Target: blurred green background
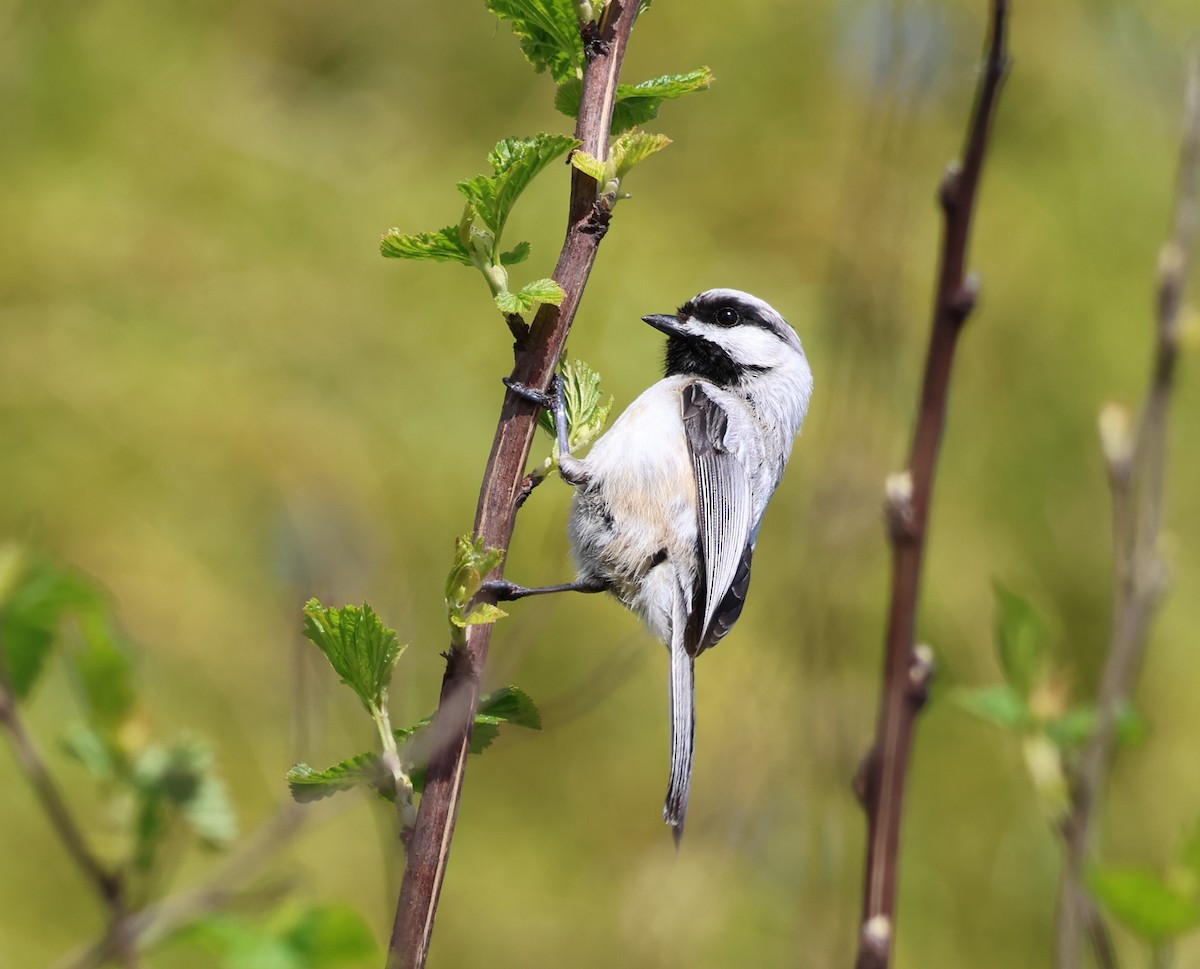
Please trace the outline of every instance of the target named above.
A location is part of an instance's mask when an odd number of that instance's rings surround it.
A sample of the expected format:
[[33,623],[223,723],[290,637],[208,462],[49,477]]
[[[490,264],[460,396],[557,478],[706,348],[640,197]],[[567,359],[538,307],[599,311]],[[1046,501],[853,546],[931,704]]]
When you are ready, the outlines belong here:
[[[330,672],[312,663],[300,749],[295,738],[294,647],[304,598],[370,602],[411,646],[392,690],[397,722],[414,721],[434,707],[447,637],[440,595],[454,536],[469,529],[512,344],[479,276],[454,266],[385,262],[375,248],[384,228],[438,229],[462,211],[453,182],[476,173],[499,137],[570,127],[552,108],[552,82],[529,71],[510,32],[477,3],[183,0],[5,0],[0,5],[0,532],[81,568],[109,588],[138,653],[148,723],[211,737],[247,831],[272,814],[294,760],[326,764],[370,745],[372,728]],[[659,817],[667,765],[666,654],[613,602],[585,597],[515,604],[494,637],[489,684],[520,684],[542,707],[545,732],[509,731],[469,771],[430,967],[848,966],[855,942],[865,823],[848,787],[874,727],[887,581],[881,483],[904,459],[927,330],[938,224],[934,188],[962,139],[984,28],[983,1],[657,2],[635,30],[625,80],[711,66],[715,87],[666,106],[655,123],[675,144],[635,171],[600,254],[569,349],[601,370],[619,410],[658,375],[661,339],[637,320],[716,285],[755,291],[795,322],[817,376],[813,407],[758,547],[753,595],[736,633],[698,666],[698,762],[688,834],[678,855]],[[935,504],[920,633],[938,651],[942,687],[998,681],[991,640],[993,578],[1030,597],[1050,620],[1058,658],[1081,699],[1093,690],[1109,629],[1109,506],[1094,417],[1105,399],[1136,400],[1149,370],[1155,255],[1164,236],[1175,168],[1184,46],[1200,25],[1195,0],[1017,2],[1010,41],[1017,62],[1002,99],[970,263],[984,274],[983,300],[962,342]],[[949,704],[940,691],[921,722],[905,823],[898,966],[1049,966],[1058,853],[1013,741]],[[1197,760],[1200,598],[1200,378],[1185,360],[1172,433],[1168,515],[1173,591],[1158,621],[1139,699],[1151,738],[1120,757],[1103,826],[1106,859],[1161,867],[1200,813]],[[6,747],[0,755],[0,965],[37,968],[98,931],[101,913],[54,839]],[[341,811],[309,829],[279,864],[302,898],[355,903],[386,941],[398,878],[381,808],[347,794]],[[507,574],[529,583],[567,579],[566,488],[552,481],[522,511]],[[519,206],[508,236],[535,245],[517,283],[549,273],[562,238],[568,172],[554,165]],[[92,786],[54,747],[70,709],[62,677],[47,678],[27,714],[81,817],[96,810]],[[175,884],[197,879],[212,861],[191,857]],[[1200,960],[1196,941],[1178,951],[1180,966]],[[1145,956],[1123,935],[1133,966]]]

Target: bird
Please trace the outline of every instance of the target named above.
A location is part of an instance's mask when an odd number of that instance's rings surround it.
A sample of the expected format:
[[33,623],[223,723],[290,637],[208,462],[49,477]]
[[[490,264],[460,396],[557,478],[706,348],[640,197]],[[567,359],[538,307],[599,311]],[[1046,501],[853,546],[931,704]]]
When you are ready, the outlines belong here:
[[562,591],[608,592],[629,608],[670,651],[671,770],[662,814],[679,846],[687,816],[694,757],[694,659],[726,637],[742,613],[749,587],[752,559],[767,504],[779,485],[807,412],[813,388],[812,372],[797,333],[778,311],[758,297],[735,289],[710,289],[685,302],[676,313],[644,316],[643,321],[666,335],[664,376],[638,396],[582,458],[569,453],[565,406],[555,378],[548,393],[505,379],[512,391],[554,411],[559,445],[559,472],[575,488],[567,529],[578,573],[575,582],[529,589],[501,578],[488,585],[501,601]]

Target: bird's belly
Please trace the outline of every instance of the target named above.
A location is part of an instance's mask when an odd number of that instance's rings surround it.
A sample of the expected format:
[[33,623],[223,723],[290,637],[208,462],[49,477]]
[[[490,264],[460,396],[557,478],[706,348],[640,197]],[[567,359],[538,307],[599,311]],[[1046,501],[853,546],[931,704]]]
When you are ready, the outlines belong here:
[[[646,425],[621,429],[633,433],[611,434],[600,439],[586,460],[590,482],[575,494],[568,531],[581,577],[605,581],[617,597],[642,618],[660,638],[668,638],[672,596],[677,588],[690,591],[695,580],[697,531],[696,494],[693,471],[679,416],[641,412],[634,405],[622,417],[622,422]],[[614,440],[620,443],[620,451],[604,445]]]

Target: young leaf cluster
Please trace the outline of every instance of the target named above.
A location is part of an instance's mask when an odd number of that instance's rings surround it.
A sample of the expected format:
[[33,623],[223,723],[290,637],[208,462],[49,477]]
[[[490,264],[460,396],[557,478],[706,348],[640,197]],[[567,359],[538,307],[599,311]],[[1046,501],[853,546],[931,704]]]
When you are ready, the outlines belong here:
[[484,577],[500,564],[504,556],[504,550],[486,547],[482,539],[473,539],[468,536],[461,536],[456,539],[454,560],[446,581],[445,602],[453,643],[462,644],[465,629],[470,625],[494,623],[508,614],[492,603],[477,603],[471,607],[471,601],[479,591]]
[[[366,752],[319,771],[305,764],[295,765],[286,776],[293,798],[299,802],[312,802],[341,791],[358,787],[370,789],[387,800],[395,800],[395,789],[378,753]],[[494,741],[504,724],[541,730],[541,719],[534,703],[522,690],[509,686],[481,698],[471,737],[470,753],[479,754]],[[424,765],[431,740],[432,716],[428,716],[412,726],[393,730],[401,761],[405,765],[414,793],[423,792],[425,777]]]
[[94,779],[105,806],[97,813],[120,820],[123,856],[116,866],[151,883],[160,869],[160,854],[169,843],[177,850],[180,833],[187,833],[205,847],[226,847],[237,835],[237,820],[225,786],[218,774],[210,747],[198,738],[155,740],[140,710],[137,682],[129,647],[117,630],[106,595],[89,579],[9,545],[0,550],[0,668],[3,672],[3,687],[18,701],[27,701],[53,658],[62,662],[81,715],[65,727],[61,748]]
[[[601,433],[615,400],[610,396],[605,400],[600,385],[601,375],[580,359],[563,357],[558,369],[558,391],[562,396],[568,423],[568,443],[572,453],[591,444]],[[540,479],[557,469],[559,450],[555,415],[547,409],[539,417],[539,427],[552,437],[552,455],[531,474]]]
[[[562,154],[577,149],[580,143],[569,135],[541,133],[529,138],[507,138],[498,143],[487,158],[493,174],[481,174],[459,182],[457,188],[467,201],[459,223],[434,231],[406,233],[394,227],[383,234],[379,249],[384,257],[449,262],[474,267],[484,276],[498,310],[510,317],[530,313],[539,303],[560,304],[565,296],[557,280],[540,277],[516,289],[510,287],[508,268],[527,259],[531,246],[523,240],[507,251],[502,248],[502,234],[518,199],[537,175]],[[580,112],[586,58],[585,35],[594,38],[607,6],[602,0],[487,0],[488,9],[511,25],[525,56],[537,72],[549,72],[556,84],[555,107],[574,119]],[[576,161],[576,168],[596,178],[598,199],[608,212],[622,195],[620,183],[632,167],[670,143],[667,138],[631,130],[655,118],[663,102],[709,87],[714,77],[707,67],[689,72],[662,76],[635,84],[618,85],[611,134],[619,137],[612,147],[612,157],[604,162],[586,154]],[[648,0],[639,3],[639,14],[650,6]]]
[[607,209],[611,210],[619,199],[630,197],[627,193],[621,193],[621,181],[634,166],[646,158],[669,145],[671,141],[667,136],[642,132],[635,129],[624,133],[617,137],[610,148],[608,158],[602,162],[586,152],[576,151],[571,157],[572,165],[595,179],[599,187],[599,194]]
[[405,234],[394,228],[385,233],[381,242],[381,253],[387,257],[457,262],[478,269],[487,281],[497,307],[504,313],[526,312],[539,302],[560,303],[563,297],[562,289],[551,279],[534,280],[514,293],[509,288],[508,267],[526,259],[530,251],[529,242],[522,241],[510,250],[503,252],[501,242],[504,230],[518,199],[537,175],[556,159],[579,144],[574,138],[566,135],[540,134],[530,138],[507,138],[498,143],[487,158],[494,174],[481,174],[459,182],[457,188],[467,201],[459,224],[433,232]]
[[[1001,684],[956,690],[955,701],[961,709],[1020,738],[1026,766],[1043,807],[1053,820],[1061,820],[1070,809],[1069,767],[1098,726],[1097,709],[1088,705],[1071,705],[1066,679],[1052,668],[1046,623],[1028,600],[998,584],[994,586],[997,615],[995,630],[996,654],[1005,680]],[[1120,710],[1117,721],[1117,736],[1122,743],[1137,743],[1145,733],[1144,725],[1131,709]]]
[[[380,750],[359,753],[322,770],[303,763],[293,766],[285,775],[293,799],[303,803],[322,799],[339,791],[362,787],[373,791],[386,800],[395,802],[404,826],[410,826],[415,815],[413,796],[423,791],[432,717],[427,717],[407,728],[392,729],[387,705],[388,687],[397,661],[404,651],[394,631],[385,626],[369,605],[328,608],[314,598],[304,606],[304,635],[317,646],[341,679],[358,696],[379,730]],[[456,543],[455,560],[446,585],[446,603],[452,629],[459,631],[472,624],[494,621],[504,615],[495,605],[479,604],[467,610],[485,575],[499,564],[503,553],[463,536]],[[540,718],[531,698],[515,687],[507,687],[483,698],[474,722],[471,751],[476,754],[491,744],[503,723],[540,729]]]

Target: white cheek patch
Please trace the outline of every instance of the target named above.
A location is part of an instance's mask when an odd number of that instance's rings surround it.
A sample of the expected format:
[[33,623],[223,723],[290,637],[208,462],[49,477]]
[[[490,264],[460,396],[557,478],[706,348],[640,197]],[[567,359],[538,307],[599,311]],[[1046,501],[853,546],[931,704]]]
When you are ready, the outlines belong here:
[[757,325],[742,325],[731,329],[724,330],[714,327],[710,329],[710,339],[724,350],[734,362],[746,366],[773,367],[783,359],[788,350],[776,335]]

